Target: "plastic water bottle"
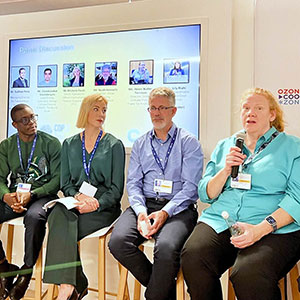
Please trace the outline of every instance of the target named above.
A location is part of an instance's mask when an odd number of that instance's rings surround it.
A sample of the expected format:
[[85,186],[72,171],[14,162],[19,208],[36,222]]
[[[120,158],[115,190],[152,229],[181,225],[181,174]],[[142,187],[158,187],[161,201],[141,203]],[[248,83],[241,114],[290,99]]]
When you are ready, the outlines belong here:
[[243,231],[230,216],[228,212],[227,211],[223,211],[222,214],[221,214],[225,221],[229,229],[232,236],[237,236],[242,234],[243,232]]

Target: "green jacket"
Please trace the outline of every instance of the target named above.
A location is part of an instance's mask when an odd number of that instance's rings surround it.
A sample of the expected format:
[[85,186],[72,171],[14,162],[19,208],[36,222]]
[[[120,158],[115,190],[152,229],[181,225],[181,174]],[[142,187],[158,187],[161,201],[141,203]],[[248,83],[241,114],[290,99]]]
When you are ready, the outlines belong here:
[[[28,171],[29,178],[28,182],[32,184],[31,189],[37,196],[37,198],[56,195],[59,189],[60,175],[60,159],[61,145],[58,139],[42,131],[38,131],[36,145],[32,160]],[[20,139],[21,152],[22,154],[23,168],[21,167],[19,159],[16,134],[15,134],[0,143],[0,199],[3,199],[4,194],[14,192],[16,191],[16,187],[19,182],[22,182],[24,177],[28,159],[31,151],[33,141],[29,142],[24,142]]]

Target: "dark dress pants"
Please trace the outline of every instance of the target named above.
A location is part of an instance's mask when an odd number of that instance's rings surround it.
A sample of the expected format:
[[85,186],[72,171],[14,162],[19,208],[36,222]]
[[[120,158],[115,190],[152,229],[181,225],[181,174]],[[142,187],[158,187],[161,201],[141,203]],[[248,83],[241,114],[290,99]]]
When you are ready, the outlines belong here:
[[[47,219],[47,212],[42,208],[44,204],[53,199],[53,197],[48,197],[46,198],[41,198],[32,202],[27,205],[27,210],[22,213],[15,213],[5,202],[1,201],[0,204],[0,222],[1,224],[9,220],[24,216],[25,236],[25,247],[24,264],[29,267],[33,267],[35,264],[39,254],[40,249],[41,249],[45,234],[45,226]],[[0,243],[0,260],[5,259],[5,254],[1,240]]]
[[232,265],[232,272],[230,278],[233,284],[236,296],[240,300],[281,300],[280,290],[278,286],[278,281],[287,274],[300,258],[300,231],[286,234],[270,234],[264,237],[253,245],[243,249],[237,249],[230,242],[230,234],[228,230],[218,234],[209,226],[200,222],[196,226],[193,232],[183,248],[182,255],[182,264],[183,272],[188,288],[192,300],[218,300],[222,299],[222,294],[220,280],[221,275]]
[[65,206],[59,203],[57,203],[54,207],[48,219],[49,229],[46,257],[44,279],[42,280],[46,283],[61,284],[69,284],[75,286],[76,290],[80,293],[88,286],[88,281],[83,271],[78,250],[77,242],[86,236],[102,228],[109,226],[120,214],[120,208],[107,209],[99,212],[97,211],[81,214],[75,209],[67,210]]
[[[180,254],[184,243],[192,231],[196,223],[198,214],[195,208],[189,208],[182,212],[167,219],[163,226],[153,237],[155,240],[153,265],[148,259],[144,253],[137,247],[145,241],[137,229],[137,217],[132,208],[128,208],[122,215],[116,224],[112,233],[109,243],[109,247],[111,252],[116,259],[131,272],[138,281],[146,287],[145,296],[147,300],[162,300],[173,299],[176,294],[175,284],[176,277],[180,267]],[[164,205],[155,204],[147,202],[148,214],[154,211],[160,210]]]

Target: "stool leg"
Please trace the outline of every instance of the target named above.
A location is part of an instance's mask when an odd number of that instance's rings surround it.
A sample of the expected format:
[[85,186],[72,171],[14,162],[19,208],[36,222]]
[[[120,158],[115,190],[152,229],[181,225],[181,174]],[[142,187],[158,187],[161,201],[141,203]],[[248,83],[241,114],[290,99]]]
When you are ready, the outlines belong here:
[[297,265],[297,263],[291,270],[289,274],[290,274],[290,281],[292,293],[293,300],[300,300],[300,294],[298,289],[297,278],[299,277],[299,273]]
[[105,293],[106,295],[105,284],[106,280],[105,279],[105,251],[106,235],[99,237],[98,260],[98,299],[101,300],[105,300]]
[[184,279],[181,267],[180,269],[177,276],[176,287],[177,296],[177,300],[185,300],[185,292]]
[[134,300],[140,300],[141,290],[141,286],[140,282],[136,279],[135,278],[134,289]]
[[41,299],[42,291],[42,262],[43,256],[42,254],[43,248],[41,248],[36,264],[35,269],[35,300],[39,300]]
[[51,300],[55,298],[54,297],[55,285],[53,284],[49,284],[47,292],[47,300]]
[[120,300],[129,299],[129,294],[127,282],[128,274],[128,270],[119,263],[118,262],[119,266],[119,270],[120,274],[119,285],[118,289],[117,300]]
[[228,298],[227,296],[228,300],[235,300],[235,293],[231,282],[229,278],[231,271],[231,267],[228,271]]
[[14,229],[14,225],[9,224],[8,226],[7,243],[6,256],[9,263],[11,263],[12,259],[12,251],[13,243]]

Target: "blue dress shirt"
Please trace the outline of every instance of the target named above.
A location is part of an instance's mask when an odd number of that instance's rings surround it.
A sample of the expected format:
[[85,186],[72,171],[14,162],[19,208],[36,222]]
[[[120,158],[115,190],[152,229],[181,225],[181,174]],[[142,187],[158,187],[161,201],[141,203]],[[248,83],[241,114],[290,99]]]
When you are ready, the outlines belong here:
[[151,148],[150,138],[153,139],[153,146],[164,167],[166,154],[176,127],[174,123],[168,133],[167,139],[164,142],[156,137],[153,130],[149,131],[137,140],[134,143],[131,154],[128,172],[127,187],[129,202],[131,206],[137,215],[142,212],[147,212],[146,204],[145,198],[155,198],[156,194],[154,191],[154,180],[157,179],[173,180],[172,194],[160,193],[159,196],[171,200],[164,206],[163,210],[167,212],[170,217],[188,208],[189,205],[196,202],[198,198],[197,191],[197,185],[202,176],[203,164],[203,154],[200,143],[195,137],[183,129],[178,128],[176,139],[165,170],[165,177],[154,158]]
[[[247,165],[243,172],[251,175],[251,189],[247,190],[232,188],[230,186],[230,175],[228,178],[219,196],[210,200],[206,192],[207,185],[211,178],[225,166],[225,160],[230,148],[235,144],[235,135],[227,139],[220,141],[213,152],[206,168],[205,174],[199,184],[198,191],[201,202],[211,203],[211,206],[204,210],[199,220],[209,225],[218,233],[227,229],[226,223],[221,216],[222,211],[226,210],[235,221],[245,222],[251,224],[258,224],[280,207],[290,214],[294,218],[294,222],[277,230],[275,233],[288,233],[300,230],[300,139],[284,133],[280,133],[266,148],[256,155],[252,161]],[[262,144],[269,140],[271,136],[277,129],[272,128],[261,136],[257,142],[254,153],[256,153]],[[243,152],[249,157],[252,154],[244,144]]]

